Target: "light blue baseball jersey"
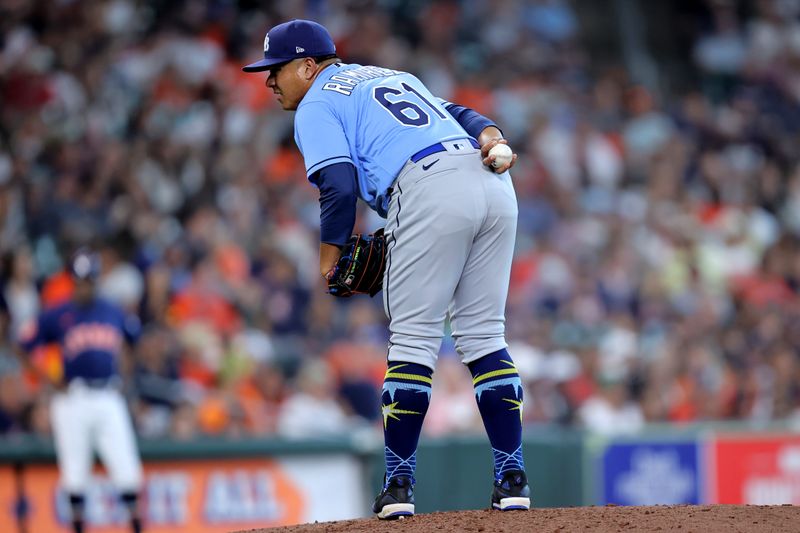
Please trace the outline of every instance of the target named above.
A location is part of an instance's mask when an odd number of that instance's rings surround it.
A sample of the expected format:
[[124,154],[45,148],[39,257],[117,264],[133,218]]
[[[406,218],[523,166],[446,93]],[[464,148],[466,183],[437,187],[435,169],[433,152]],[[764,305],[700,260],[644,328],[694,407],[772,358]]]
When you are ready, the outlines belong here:
[[308,178],[322,168],[336,163],[349,162],[357,168],[359,196],[384,218],[388,207],[387,190],[410,157],[420,150],[439,142],[467,138],[468,134],[445,109],[441,100],[433,96],[420,80],[411,74],[379,67],[340,63],[324,68],[299,105],[295,117],[295,142],[303,154]]

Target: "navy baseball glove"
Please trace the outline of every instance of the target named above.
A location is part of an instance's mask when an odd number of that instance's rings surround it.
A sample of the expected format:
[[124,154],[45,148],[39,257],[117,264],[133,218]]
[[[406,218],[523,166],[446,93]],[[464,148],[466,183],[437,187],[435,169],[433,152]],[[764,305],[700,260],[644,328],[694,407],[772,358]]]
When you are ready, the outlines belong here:
[[337,297],[349,297],[355,294],[368,294],[372,297],[381,290],[385,265],[386,251],[386,241],[382,227],[372,235],[356,234],[352,236],[342,250],[342,254],[336,265],[327,275],[328,293]]

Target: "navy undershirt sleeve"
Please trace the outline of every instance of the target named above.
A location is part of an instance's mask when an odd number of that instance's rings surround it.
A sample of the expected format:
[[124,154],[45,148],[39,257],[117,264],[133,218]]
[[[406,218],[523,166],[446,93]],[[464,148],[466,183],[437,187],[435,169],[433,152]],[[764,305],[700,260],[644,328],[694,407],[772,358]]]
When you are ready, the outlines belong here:
[[332,245],[343,246],[351,236],[355,222],[356,214],[357,188],[357,175],[355,167],[350,163],[341,162],[324,167],[316,172],[308,179],[320,189],[320,241]]
[[450,103],[446,103],[445,108],[465,130],[471,137],[477,139],[482,131],[487,127],[492,126],[497,127],[497,125],[491,120],[470,108]]

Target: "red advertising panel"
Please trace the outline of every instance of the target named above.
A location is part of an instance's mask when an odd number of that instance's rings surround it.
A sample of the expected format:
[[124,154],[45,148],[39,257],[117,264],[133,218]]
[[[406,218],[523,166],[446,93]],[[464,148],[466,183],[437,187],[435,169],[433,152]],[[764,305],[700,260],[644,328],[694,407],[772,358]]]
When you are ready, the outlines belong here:
[[[145,486],[142,492],[147,533],[220,533],[235,530],[291,524],[302,522],[308,502],[302,490],[278,462],[256,459],[244,460],[216,460],[155,463],[145,466]],[[58,474],[54,465],[30,465],[25,467],[23,490],[29,504],[28,532],[67,532],[69,507],[66,496],[58,487]],[[87,494],[86,515],[90,531],[98,533],[125,533],[129,531],[125,511],[106,477],[99,472]],[[19,491],[10,466],[0,466],[0,499],[4,508],[0,510],[1,531],[15,532],[13,510]]]
[[713,488],[709,503],[766,505],[783,504],[800,505],[800,436],[790,435],[772,435],[760,437],[751,435],[721,437],[712,443],[712,474],[709,478]]

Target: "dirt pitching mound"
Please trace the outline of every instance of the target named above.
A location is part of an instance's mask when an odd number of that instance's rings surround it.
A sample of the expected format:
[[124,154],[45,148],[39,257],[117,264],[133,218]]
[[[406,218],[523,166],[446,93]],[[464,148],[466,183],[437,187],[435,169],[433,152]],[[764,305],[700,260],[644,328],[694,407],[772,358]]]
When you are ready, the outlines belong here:
[[349,532],[396,533],[478,532],[487,533],[561,533],[584,531],[606,533],[655,531],[689,533],[728,533],[743,532],[797,533],[800,529],[800,506],[737,506],[729,505],[695,506],[680,506],[620,507],[616,506],[538,509],[503,513],[489,510],[429,513],[394,521],[380,521],[376,518],[328,522],[264,529],[248,529],[248,533],[341,533]]

